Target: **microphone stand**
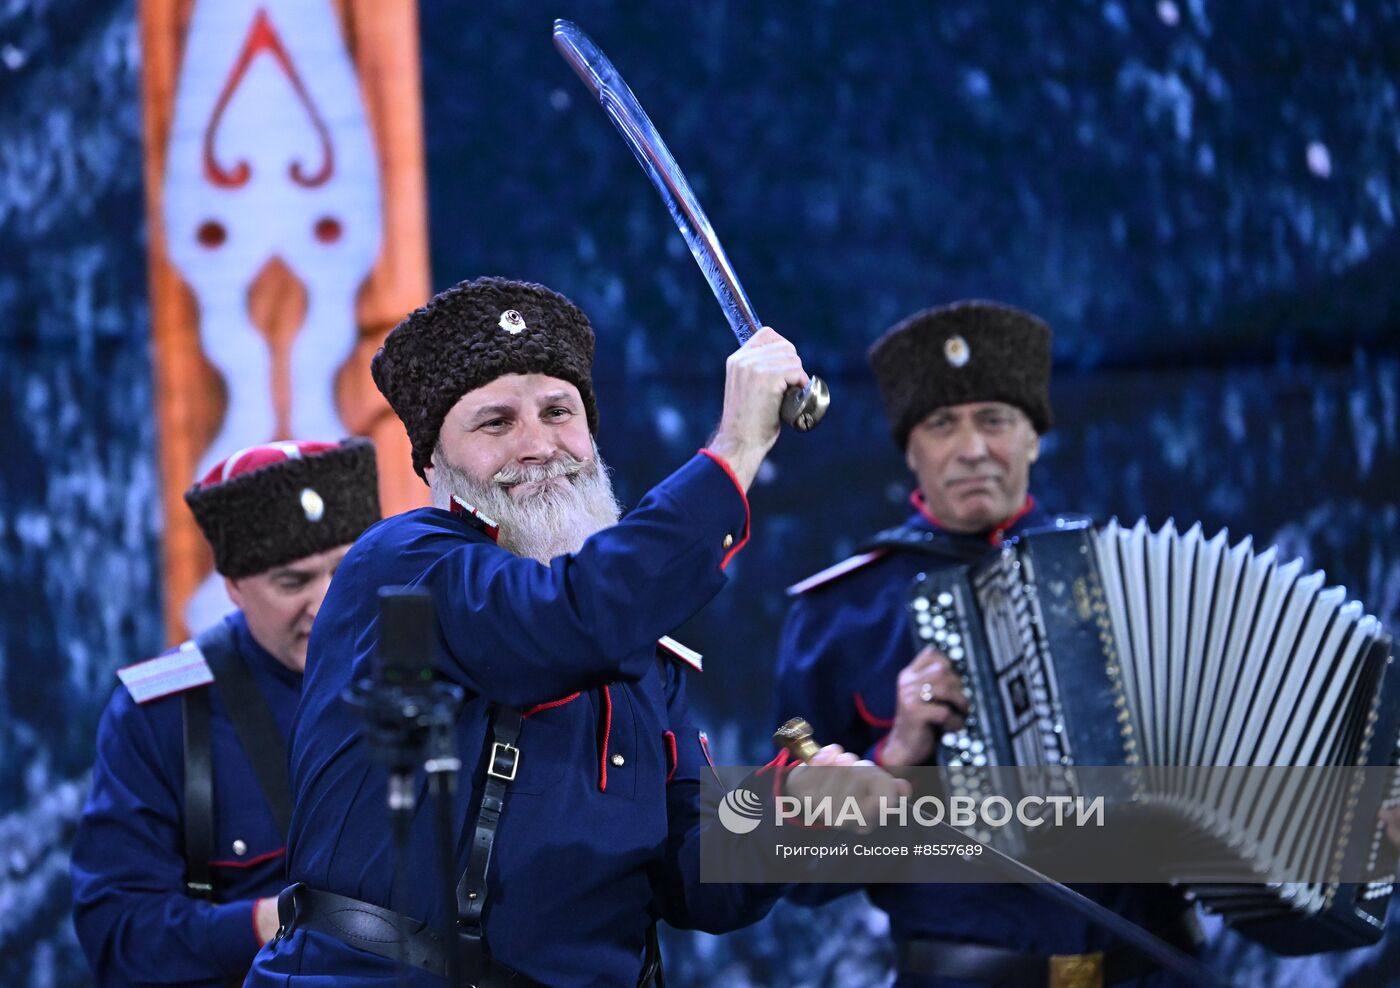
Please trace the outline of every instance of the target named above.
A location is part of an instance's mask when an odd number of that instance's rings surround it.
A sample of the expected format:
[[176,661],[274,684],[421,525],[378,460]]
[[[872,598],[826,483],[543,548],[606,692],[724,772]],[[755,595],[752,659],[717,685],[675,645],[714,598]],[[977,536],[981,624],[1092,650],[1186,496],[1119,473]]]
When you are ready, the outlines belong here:
[[[460,985],[460,961],[456,947],[455,920],[457,910],[454,874],[455,854],[451,819],[459,765],[452,730],[463,700],[462,687],[432,680],[409,685],[389,685],[366,678],[357,681],[343,696],[364,722],[364,735],[376,759],[388,768],[387,804],[390,814],[394,847],[395,874],[392,888],[402,893],[407,876],[406,857],[409,830],[416,806],[415,777],[420,766],[426,772],[430,796],[437,804],[437,851],[443,923],[438,932],[446,949],[448,983],[453,986]],[[401,985],[408,966],[405,955],[408,931],[400,930],[399,957]]]

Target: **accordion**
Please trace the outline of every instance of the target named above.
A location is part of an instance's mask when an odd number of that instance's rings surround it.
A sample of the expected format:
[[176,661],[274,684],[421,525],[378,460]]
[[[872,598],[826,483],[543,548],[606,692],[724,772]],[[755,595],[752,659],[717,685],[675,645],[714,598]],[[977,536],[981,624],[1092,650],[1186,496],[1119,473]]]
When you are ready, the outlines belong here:
[[[1400,753],[1400,672],[1391,661],[1391,638],[1342,588],[1325,588],[1322,572],[1305,573],[1300,560],[1280,565],[1276,548],[1256,553],[1249,539],[1231,546],[1224,531],[1207,540],[1198,525],[1183,533],[1170,522],[1154,533],[1142,520],[1129,530],[1114,522],[1100,528],[1082,526],[1027,534],[981,560],[918,576],[907,607],[917,647],[931,646],[946,654],[962,681],[970,704],[964,729],[942,734],[938,761],[950,770],[953,788],[978,799],[999,766],[1069,768],[1076,766],[1394,766]],[[1280,954],[1306,953],[1361,945],[1379,940],[1392,887],[1385,880],[1203,884],[1187,871],[1162,875],[1235,928]],[[1240,822],[1247,840],[1231,840],[1232,847],[1260,858],[1258,874],[1291,855],[1381,854],[1384,848],[1380,824],[1347,812],[1349,825],[1322,836],[1306,827],[1252,833]],[[1197,791],[1136,794],[1167,800],[1210,798]],[[1211,806],[1214,818],[1240,810]],[[1144,768],[1142,779],[1163,778]]]

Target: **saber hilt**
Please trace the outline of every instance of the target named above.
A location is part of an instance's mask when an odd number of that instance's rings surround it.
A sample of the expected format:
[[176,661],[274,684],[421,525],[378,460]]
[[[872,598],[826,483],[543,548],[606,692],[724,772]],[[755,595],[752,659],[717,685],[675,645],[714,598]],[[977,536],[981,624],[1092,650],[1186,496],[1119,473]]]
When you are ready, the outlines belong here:
[[815,427],[824,417],[830,402],[829,390],[826,384],[820,377],[812,376],[806,388],[791,387],[785,394],[780,409],[780,416],[783,422],[800,432],[806,432]]

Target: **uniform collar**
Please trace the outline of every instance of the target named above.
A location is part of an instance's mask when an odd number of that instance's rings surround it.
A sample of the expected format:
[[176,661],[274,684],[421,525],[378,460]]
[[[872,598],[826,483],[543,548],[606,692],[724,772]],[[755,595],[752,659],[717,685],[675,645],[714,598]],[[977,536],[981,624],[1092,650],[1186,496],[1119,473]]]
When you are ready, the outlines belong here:
[[996,525],[977,533],[960,533],[951,531],[936,518],[929,508],[921,491],[916,488],[911,494],[909,500],[918,513],[920,519],[935,531],[949,539],[964,541],[982,541],[994,547],[999,546],[1007,535],[1014,534],[1020,530],[1037,526],[1045,521],[1047,515],[1029,493],[1020,509]]
[[449,502],[449,509],[450,514],[486,535],[493,542],[499,542],[499,524],[473,505],[456,495],[452,495]]
[[225,619],[233,629],[236,646],[254,672],[262,676],[266,676],[299,690],[304,678],[303,674],[287,667],[259,644],[253,636],[242,611],[236,611]]

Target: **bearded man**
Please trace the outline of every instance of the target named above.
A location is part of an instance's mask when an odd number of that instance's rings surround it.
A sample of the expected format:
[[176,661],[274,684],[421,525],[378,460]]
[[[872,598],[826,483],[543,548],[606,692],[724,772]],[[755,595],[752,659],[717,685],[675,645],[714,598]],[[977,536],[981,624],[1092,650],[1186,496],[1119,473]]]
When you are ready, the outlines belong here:
[[723,585],[728,564],[749,538],[748,486],[778,435],[779,405],[786,389],[809,381],[793,345],[766,327],[729,358],[721,423],[708,446],[659,484],[622,520],[596,446],[597,410],[590,373],[595,340],[587,319],[568,299],[538,285],[485,277],[447,290],[396,326],[372,364],[375,381],[407,428],[416,469],[432,488],[432,506],[391,518],[367,532],[342,564],[312,635],[306,690],[292,742],[292,779],[297,801],[289,843],[290,888],[283,896],[283,932],[256,960],[250,984],[393,983],[400,949],[414,984],[446,971],[448,950],[432,932],[445,924],[433,814],[420,811],[408,828],[403,884],[395,886],[383,767],[375,764],[341,691],[368,672],[380,634],[375,596],[380,587],[410,585],[428,590],[436,605],[437,675],[464,688],[467,700],[454,728],[464,774],[452,812],[460,956],[470,984],[635,985],[654,970],[654,922],[718,932],[761,918],[780,890],[770,886],[701,885],[698,879],[699,779],[709,751],[687,708],[685,675],[700,657],[663,637],[702,607]]

